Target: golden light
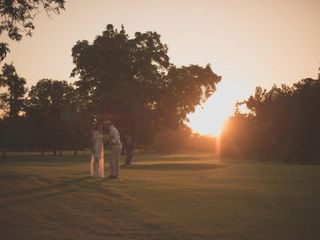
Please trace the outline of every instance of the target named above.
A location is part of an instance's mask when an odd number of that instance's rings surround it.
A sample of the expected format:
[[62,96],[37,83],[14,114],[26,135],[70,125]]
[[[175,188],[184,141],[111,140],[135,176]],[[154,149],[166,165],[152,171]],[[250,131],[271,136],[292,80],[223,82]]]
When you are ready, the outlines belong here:
[[210,135],[215,137],[219,137],[223,130],[224,125],[227,119],[234,113],[235,107],[236,102],[243,99],[243,96],[249,96],[250,91],[251,91],[250,87],[245,87],[239,82],[230,81],[231,77],[227,77],[226,79],[222,79],[218,86],[216,91],[208,100],[202,107],[198,107],[195,112],[188,116],[190,121],[189,124],[193,131],[203,135]]
[[[120,1],[79,1],[73,0],[67,1],[66,10],[60,15],[49,19],[44,11],[38,14],[35,20],[36,30],[32,38],[25,37],[21,42],[9,41],[11,51],[5,61],[9,63],[13,62],[20,75],[27,79],[29,86],[34,85],[39,79],[46,78],[75,81],[69,78],[71,72],[74,67],[71,56],[71,49],[77,41],[86,39],[92,41],[105,27],[109,22],[119,28],[123,23],[131,38],[135,32],[155,31],[161,34],[162,41],[168,45],[170,58],[173,63],[178,66],[193,64],[204,66],[208,63],[212,64],[213,71],[222,77],[222,82],[218,84],[218,89],[203,107],[199,107],[194,113],[189,115],[190,122],[189,126],[196,132],[206,135],[218,136],[221,132],[225,121],[233,112],[236,101],[245,99],[253,93],[255,86],[270,88],[273,84],[292,83],[305,77],[314,75],[319,64],[319,55],[320,47],[318,43],[320,34],[318,9],[320,5],[320,1],[292,1],[289,11],[286,1],[217,1],[182,1],[164,1],[168,4],[158,1],[126,1],[125,9]],[[190,34],[191,30],[196,30],[196,34]]]

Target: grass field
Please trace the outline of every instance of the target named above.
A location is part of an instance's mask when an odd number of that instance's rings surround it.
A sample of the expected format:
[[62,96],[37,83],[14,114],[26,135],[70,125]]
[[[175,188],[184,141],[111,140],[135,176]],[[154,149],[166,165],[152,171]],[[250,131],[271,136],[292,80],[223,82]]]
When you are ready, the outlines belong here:
[[218,161],[211,155],[182,154],[178,155],[139,155],[134,165],[121,169],[121,180],[101,180],[90,177],[88,173],[88,155],[55,157],[51,156],[25,155],[8,155],[8,161],[0,164],[0,239],[75,239],[82,240],[109,239],[169,239],[252,240],[297,240],[320,239],[320,166],[312,165],[299,166],[295,165],[268,164],[244,162],[239,163]]

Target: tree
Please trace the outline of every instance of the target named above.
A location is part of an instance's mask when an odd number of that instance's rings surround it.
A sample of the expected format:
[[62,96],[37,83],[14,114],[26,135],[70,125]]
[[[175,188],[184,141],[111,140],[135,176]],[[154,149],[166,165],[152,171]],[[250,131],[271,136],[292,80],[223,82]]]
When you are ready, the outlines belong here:
[[7,108],[10,110],[8,112],[9,118],[13,118],[18,117],[19,113],[23,110],[24,98],[24,96],[27,90],[25,86],[26,82],[27,81],[23,78],[19,77],[14,66],[12,64],[8,65],[9,64],[5,64],[2,68],[2,74],[0,74],[0,87],[4,87],[8,89],[8,91],[9,92],[0,94],[0,98],[2,99],[2,104],[4,105],[4,109]]
[[77,150],[91,145],[91,137],[92,139],[91,133],[93,120],[93,116],[89,108],[87,103],[81,94],[77,89],[72,89],[71,94],[70,104],[65,108],[65,113],[66,135],[65,139],[67,149],[74,149],[74,155],[77,155]]
[[[51,13],[58,14],[64,9],[65,0],[0,0],[0,15],[3,19],[0,24],[0,36],[3,32],[7,32],[8,36],[11,40],[18,41],[22,40],[23,34],[31,36],[33,31],[35,27],[33,23],[35,16],[40,10],[41,8],[45,10],[49,16]],[[4,59],[9,51],[8,44],[6,43],[0,42],[0,62]]]
[[236,111],[234,115],[229,118],[226,123],[220,138],[221,148],[221,154],[228,157],[233,157],[246,158],[255,156],[257,150],[258,144],[256,135],[257,133],[255,125],[255,118],[247,114],[243,114],[237,111]]
[[2,161],[5,161],[5,151],[4,151],[6,143],[5,145],[5,136],[4,125],[3,120],[4,119],[0,118],[0,146],[3,150],[2,155],[3,153],[2,157]]
[[132,151],[132,145],[140,145],[150,141],[159,130],[176,128],[187,120],[187,114],[195,110],[196,106],[204,102],[216,89],[216,84],[222,79],[214,73],[209,65],[205,67],[194,65],[179,68],[170,63],[167,53],[168,47],[161,42],[160,35],[155,32],[135,33],[134,39],[129,37],[123,28],[119,31],[109,24],[101,35],[97,36],[91,45],[88,41],[80,41],[72,48],[72,55],[75,66],[72,72],[72,76],[78,75],[80,79],[76,84],[81,92],[87,96],[87,101],[91,104],[93,112],[97,118],[107,117],[112,119],[120,128],[130,158]]
[[318,150],[320,146],[319,140],[320,136],[319,124],[320,120],[320,116],[319,112],[320,106],[320,79],[314,79],[308,78],[295,83],[292,87],[284,85],[278,88],[275,84],[269,91],[260,87],[256,88],[255,94],[251,96],[246,100],[241,103],[246,105],[249,110],[249,114],[241,114],[236,112],[234,116],[230,118],[222,136],[222,145],[226,151],[224,152],[233,154],[234,156],[236,152],[247,157],[257,156],[260,160],[268,160],[272,159],[290,162],[308,163],[319,160],[320,155]]
[[185,148],[187,146],[192,134],[192,130],[188,127],[186,126],[182,126],[184,127],[179,127],[178,129],[172,130],[168,130],[162,131],[156,134],[155,133],[155,138],[151,145],[151,149],[156,151],[159,152],[175,152],[179,151],[183,149],[184,150],[191,151]]
[[320,115],[319,111],[320,107],[320,79],[306,78],[293,85],[294,91],[292,96],[292,100],[295,106],[292,110],[292,115],[295,117],[291,119],[292,137],[291,135],[292,152],[292,156],[296,161],[298,160],[302,163],[308,163],[320,159],[320,152],[319,154],[320,142],[319,140],[320,136],[320,130],[319,126],[320,120]]
[[19,143],[19,130],[21,125],[21,121],[19,115],[23,111],[24,105],[24,96],[27,90],[25,86],[26,82],[24,78],[19,77],[16,72],[15,67],[11,64],[12,65],[5,64],[2,68],[2,72],[0,75],[0,87],[4,87],[7,91],[0,94],[0,101],[1,109],[3,112],[4,117],[2,121],[2,138],[3,160],[5,160],[7,148],[13,147]]
[[70,113],[73,106],[72,101],[74,97],[73,87],[65,81],[61,81],[46,79],[41,79],[36,85],[31,87],[28,98],[28,105],[26,114],[32,123],[32,127],[34,130],[35,144],[41,149],[42,155],[46,148],[54,149],[55,156],[58,150],[61,156],[63,148],[67,143],[69,137],[68,121],[73,113]]

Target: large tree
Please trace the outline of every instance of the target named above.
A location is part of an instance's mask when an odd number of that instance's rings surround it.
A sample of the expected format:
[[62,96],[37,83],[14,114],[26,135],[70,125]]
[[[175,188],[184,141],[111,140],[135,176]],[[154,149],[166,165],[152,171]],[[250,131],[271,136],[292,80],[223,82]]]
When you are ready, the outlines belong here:
[[320,79],[314,79],[308,78],[295,83],[292,87],[285,85],[279,87],[275,85],[268,91],[257,86],[255,93],[242,103],[246,105],[249,111],[248,114],[241,114],[237,113],[228,121],[222,137],[225,152],[233,155],[248,156],[255,156],[262,160],[278,159],[282,159],[288,162],[293,161],[295,162],[306,163],[314,161],[319,161],[320,133],[319,127],[320,119],[319,108],[320,110]]
[[0,87],[3,87],[7,89],[7,92],[1,93],[0,96],[2,104],[4,110],[7,110],[7,115],[8,113],[9,118],[14,118],[18,116],[19,114],[23,109],[24,100],[24,96],[27,90],[25,86],[26,82],[26,80],[18,75],[15,68],[12,64],[8,65],[9,64],[5,64],[2,68],[2,74],[0,74]]
[[80,41],[72,48],[72,55],[75,66],[72,72],[72,76],[78,75],[80,79],[76,83],[82,93],[86,94],[88,103],[92,106],[93,112],[98,117],[109,117],[119,126],[124,137],[125,147],[131,159],[132,146],[151,141],[155,133],[162,129],[175,128],[187,121],[187,114],[194,111],[196,106],[204,102],[216,89],[216,84],[222,79],[213,72],[209,65],[203,67],[196,65],[177,67],[169,61],[168,48],[160,39],[160,35],[155,32],[135,33],[134,39],[129,37],[123,28],[119,31],[109,24],[101,35],[97,36],[93,43],[86,41]]
[[[8,37],[12,40],[16,41],[20,41],[23,37],[23,35],[31,36],[33,31],[35,28],[33,22],[36,15],[43,8],[47,13],[49,15],[53,13],[55,14],[59,14],[61,10],[65,10],[64,9],[65,0],[0,0],[0,15],[3,20],[0,23],[0,36],[3,32],[7,32]],[[0,41],[0,62],[4,59],[9,51],[8,44]]]
[[59,151],[60,154],[70,137],[69,125],[68,120],[72,117],[71,109],[73,109],[74,90],[71,85],[64,81],[60,81],[47,79],[41,79],[36,85],[31,87],[28,98],[28,105],[26,114],[31,123],[32,128],[34,129],[34,137],[35,145],[39,147],[42,153],[48,148],[53,149],[55,154]]
[[65,127],[66,131],[65,142],[65,148],[74,150],[74,155],[76,155],[78,150],[91,145],[91,135],[93,119],[93,115],[88,106],[85,99],[79,90],[72,87],[71,92],[69,92],[71,98],[69,103],[64,110]]
[[25,86],[26,82],[24,78],[20,77],[17,73],[15,67],[12,65],[5,64],[2,68],[2,72],[0,75],[0,89],[2,93],[0,95],[0,110],[3,117],[2,124],[2,130],[0,140],[2,146],[3,152],[3,160],[5,160],[7,148],[11,148],[15,146],[18,146],[21,139],[18,135],[23,133],[19,131],[21,124],[20,114],[22,113],[24,106],[24,96],[27,90]]
[[241,113],[238,109],[239,103],[236,107],[235,114],[229,118],[225,125],[222,133],[220,137],[220,144],[221,142],[220,148],[221,154],[228,157],[236,157],[245,158],[252,157],[256,152],[257,146],[258,144],[256,136],[255,118],[250,115]]

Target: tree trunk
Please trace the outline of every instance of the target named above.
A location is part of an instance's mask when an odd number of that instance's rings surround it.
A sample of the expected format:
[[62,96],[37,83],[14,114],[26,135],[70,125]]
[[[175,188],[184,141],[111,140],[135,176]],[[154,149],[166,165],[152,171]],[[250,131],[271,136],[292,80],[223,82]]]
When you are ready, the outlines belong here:
[[57,149],[58,148],[54,147],[54,156],[58,155],[57,154]]
[[125,144],[124,143],[125,155],[126,153],[125,165],[131,165],[133,159],[134,153],[134,148],[133,144],[129,143]]
[[77,156],[77,149],[74,149],[74,156]]
[[125,154],[126,158],[125,161],[125,165],[131,165],[133,159],[134,153],[134,142],[132,136],[128,134],[124,134],[123,138],[122,136],[122,141],[123,145],[122,154]]

